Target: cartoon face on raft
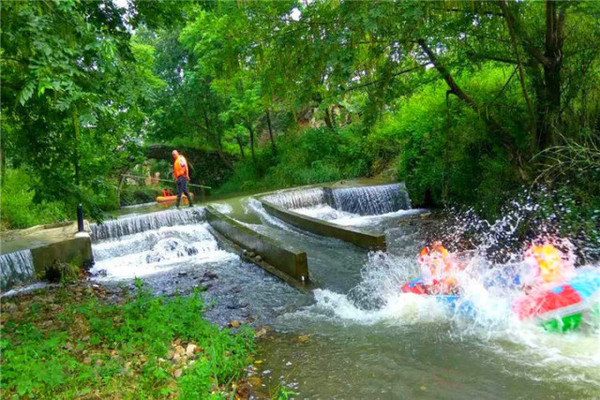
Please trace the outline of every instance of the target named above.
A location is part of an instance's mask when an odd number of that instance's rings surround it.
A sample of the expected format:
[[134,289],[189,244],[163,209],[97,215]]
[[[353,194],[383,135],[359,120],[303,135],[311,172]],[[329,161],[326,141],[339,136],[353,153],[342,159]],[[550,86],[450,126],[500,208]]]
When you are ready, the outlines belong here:
[[533,245],[525,252],[525,263],[532,268],[540,281],[544,284],[554,284],[564,282],[571,274],[573,268],[566,255],[558,249],[552,244],[548,243],[541,245]]
[[438,289],[432,291],[444,293],[455,291],[456,282],[455,274],[460,270],[460,265],[456,257],[445,248],[440,241],[435,241],[428,247],[423,248],[419,257],[419,264],[423,283],[428,286],[434,286]]
[[446,248],[438,241],[432,243],[431,247],[426,247],[422,249],[419,258],[419,263],[421,270],[422,276],[438,280],[446,277],[451,271],[452,261],[451,263],[450,255]]

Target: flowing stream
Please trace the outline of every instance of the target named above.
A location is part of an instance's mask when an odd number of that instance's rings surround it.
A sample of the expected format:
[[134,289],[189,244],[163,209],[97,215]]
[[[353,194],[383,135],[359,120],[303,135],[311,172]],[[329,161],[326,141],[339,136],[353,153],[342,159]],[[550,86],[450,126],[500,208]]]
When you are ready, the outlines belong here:
[[[526,268],[516,255],[505,265],[494,264],[475,250],[461,280],[464,284],[463,302],[473,309],[472,313],[451,310],[432,297],[401,293],[399,289],[404,283],[419,276],[417,257],[424,243],[420,218],[412,219],[410,223],[398,223],[405,217],[418,212],[405,206],[364,208],[359,190],[346,189],[346,206],[325,201],[302,201],[285,199],[296,212],[342,225],[386,234],[389,251],[368,253],[340,242],[305,233],[283,223],[265,213],[259,203],[250,201],[247,209],[261,216],[262,224],[254,228],[307,250],[311,277],[319,286],[314,292],[314,303],[283,315],[276,319],[275,328],[279,333],[274,340],[262,342],[260,354],[269,369],[262,379],[272,388],[282,384],[299,393],[299,398],[329,399],[400,398],[441,398],[446,399],[499,398],[600,398],[600,316],[596,315],[591,322],[578,331],[565,334],[550,333],[533,324],[517,320],[511,312],[511,304],[519,292],[513,287],[489,287],[485,283],[498,278],[498,271]],[[498,246],[494,233],[516,231],[507,218],[488,228],[481,253]],[[385,199],[390,188],[381,187],[381,193],[367,193],[372,198]],[[308,335],[307,342],[297,339]]]
[[202,207],[145,214],[129,214],[93,228],[94,280],[108,286],[133,286],[136,277],[157,294],[190,293],[201,286],[208,309],[206,317],[224,326],[233,319],[259,326],[269,324],[276,330],[273,339],[258,339],[258,358],[263,361],[258,371],[266,390],[284,386],[296,392],[295,398],[340,399],[439,398],[443,399],[542,398],[600,398],[600,323],[586,325],[580,331],[563,334],[548,333],[538,326],[516,320],[511,313],[511,302],[517,294],[514,288],[496,288],[483,285],[500,271],[524,267],[517,257],[504,265],[495,265],[479,252],[473,252],[464,271],[464,299],[475,312],[467,316],[458,309],[454,312],[433,298],[399,292],[402,284],[418,276],[417,257],[424,243],[423,222],[413,215],[423,211],[411,209],[404,188],[398,185],[385,185],[373,188],[315,189],[271,195],[270,200],[301,213],[345,226],[385,233],[389,249],[385,252],[368,252],[347,243],[301,231],[267,214],[258,201],[247,197],[220,201],[217,208],[250,228],[307,252],[310,275],[314,288],[311,293],[298,292],[256,266],[221,248],[211,233]]

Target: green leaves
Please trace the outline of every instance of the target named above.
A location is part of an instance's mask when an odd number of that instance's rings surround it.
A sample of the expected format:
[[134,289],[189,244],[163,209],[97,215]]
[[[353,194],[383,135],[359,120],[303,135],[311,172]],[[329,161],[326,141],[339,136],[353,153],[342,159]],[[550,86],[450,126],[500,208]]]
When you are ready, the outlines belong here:
[[21,106],[24,106],[27,101],[32,97],[36,85],[34,81],[29,81],[18,94],[17,99]]
[[[153,110],[152,103],[166,84],[154,74],[154,48],[132,45],[121,13],[112,2],[56,1],[43,1],[2,2],[2,114],[3,134],[3,158],[8,161],[7,165],[16,167],[23,164],[33,178],[31,188],[35,190],[34,203],[61,199],[70,210],[81,201],[90,212],[97,212],[99,207],[115,208],[117,204],[110,204],[109,196],[115,202],[114,188],[100,187],[94,183],[119,172],[128,158],[124,144],[139,136],[147,122],[145,113]],[[76,122],[73,115],[74,108],[79,110]],[[113,195],[107,196],[106,189]]]

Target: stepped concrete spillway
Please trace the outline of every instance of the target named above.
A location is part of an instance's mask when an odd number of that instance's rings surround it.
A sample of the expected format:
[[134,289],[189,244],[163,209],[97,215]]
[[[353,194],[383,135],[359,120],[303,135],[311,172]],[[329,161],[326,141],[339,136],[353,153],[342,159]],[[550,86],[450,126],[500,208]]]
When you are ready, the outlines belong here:
[[113,220],[106,221],[101,224],[90,224],[91,238],[95,241],[114,238],[157,229],[161,227],[167,227],[179,225],[193,224],[205,221],[204,208],[201,207],[178,210],[176,209],[140,215],[133,215]]
[[309,216],[296,211],[303,208],[325,205],[330,207],[334,210],[363,216],[388,214],[401,210],[410,209],[410,201],[403,183],[352,187],[312,187],[304,189],[297,189],[285,190],[266,194],[258,197],[266,211],[278,218],[298,228],[324,236],[337,238],[369,250],[386,250],[385,235],[366,232]]

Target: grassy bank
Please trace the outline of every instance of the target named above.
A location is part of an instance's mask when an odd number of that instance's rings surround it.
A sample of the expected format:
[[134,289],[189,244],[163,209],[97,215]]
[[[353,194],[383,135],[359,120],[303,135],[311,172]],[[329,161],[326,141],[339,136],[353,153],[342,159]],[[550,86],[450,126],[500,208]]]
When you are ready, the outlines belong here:
[[102,288],[78,285],[64,289],[46,290],[2,301],[1,378],[1,398],[175,398],[192,399],[233,397],[238,389],[238,382],[245,366],[252,362],[253,338],[251,331],[243,329],[236,333],[226,329],[222,330],[202,318],[204,305],[198,292],[189,297],[153,297],[140,287],[134,295],[108,296]]

